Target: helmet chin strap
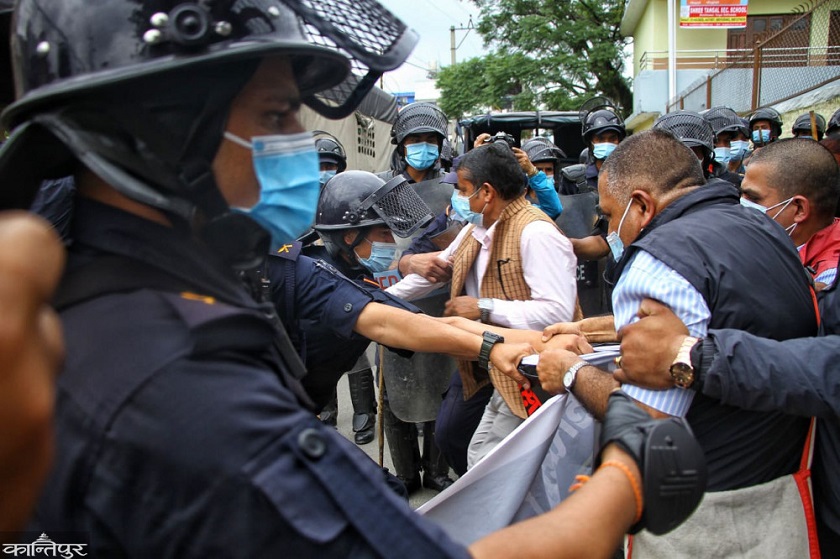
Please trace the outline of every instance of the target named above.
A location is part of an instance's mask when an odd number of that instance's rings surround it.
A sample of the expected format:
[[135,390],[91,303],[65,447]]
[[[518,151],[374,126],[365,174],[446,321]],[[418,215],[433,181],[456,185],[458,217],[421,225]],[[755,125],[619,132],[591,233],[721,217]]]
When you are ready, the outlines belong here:
[[367,229],[358,229],[358,233],[353,242],[349,244],[343,243],[345,254],[347,255],[354,267],[362,267],[358,260],[358,256],[355,252],[355,248],[360,245],[363,241],[367,240]]
[[[200,236],[213,250],[233,268],[239,270],[249,269],[259,265],[270,250],[270,235],[249,217],[232,213],[218,188],[209,162],[203,162],[197,157],[184,156],[185,162],[177,163],[162,159],[159,155],[164,145],[159,145],[156,151],[147,151],[122,160],[123,152],[113,149],[114,160],[103,155],[102,141],[108,137],[105,133],[90,132],[85,125],[88,114],[47,113],[36,117],[34,121],[46,127],[64,143],[84,165],[113,188],[128,198],[163,211],[182,220],[188,224],[195,224],[196,210],[201,210],[203,218]],[[161,177],[145,177],[131,171],[140,164],[156,169]],[[128,127],[134,129],[137,117],[133,115]],[[173,186],[177,187],[177,193],[164,193],[163,188],[174,190]],[[154,125],[153,115],[146,115],[150,126]],[[122,122],[112,121],[111,126],[121,126]],[[138,111],[141,119],[144,111]]]

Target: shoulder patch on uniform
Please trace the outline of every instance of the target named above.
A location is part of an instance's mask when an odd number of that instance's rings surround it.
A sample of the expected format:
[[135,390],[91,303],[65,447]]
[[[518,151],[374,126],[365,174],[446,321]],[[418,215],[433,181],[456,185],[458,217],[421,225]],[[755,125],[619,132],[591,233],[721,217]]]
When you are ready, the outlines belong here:
[[315,259],[315,266],[319,268],[323,269],[335,275],[342,275],[340,271],[336,267],[322,259]]
[[296,260],[302,249],[302,243],[296,241],[273,246],[270,255],[290,260]]

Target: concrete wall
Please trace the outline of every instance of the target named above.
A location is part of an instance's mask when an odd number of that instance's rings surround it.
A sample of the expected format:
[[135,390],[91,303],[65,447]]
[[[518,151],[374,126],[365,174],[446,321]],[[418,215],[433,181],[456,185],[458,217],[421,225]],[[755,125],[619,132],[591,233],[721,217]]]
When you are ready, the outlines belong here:
[[[637,75],[633,82],[634,98],[633,113],[650,112],[665,113],[668,101],[668,80],[667,71],[661,70],[646,70]],[[683,91],[698,80],[705,78],[708,74],[709,70],[677,70],[677,91]]]

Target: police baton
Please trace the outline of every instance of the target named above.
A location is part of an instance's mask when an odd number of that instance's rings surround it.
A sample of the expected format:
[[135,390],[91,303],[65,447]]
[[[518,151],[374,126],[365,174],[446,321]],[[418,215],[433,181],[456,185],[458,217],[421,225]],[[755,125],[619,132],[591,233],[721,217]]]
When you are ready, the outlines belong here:
[[378,376],[378,408],[377,427],[379,443],[379,466],[384,467],[384,374],[383,370],[384,358],[384,346],[379,343],[379,360],[377,372]]

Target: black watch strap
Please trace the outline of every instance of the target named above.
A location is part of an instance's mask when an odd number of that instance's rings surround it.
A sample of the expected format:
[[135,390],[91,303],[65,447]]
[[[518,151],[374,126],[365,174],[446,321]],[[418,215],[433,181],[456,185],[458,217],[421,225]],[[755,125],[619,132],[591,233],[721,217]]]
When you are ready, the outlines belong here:
[[480,367],[486,370],[489,370],[489,363],[491,350],[496,343],[504,343],[504,337],[489,331],[485,331],[483,334],[483,339],[478,358],[478,363]]

